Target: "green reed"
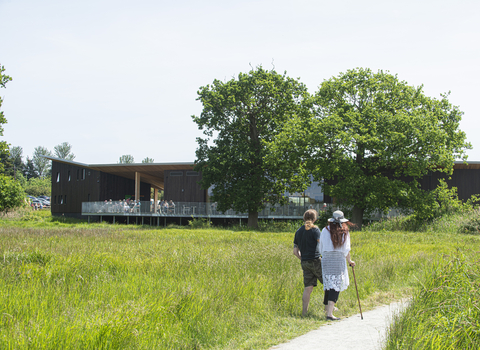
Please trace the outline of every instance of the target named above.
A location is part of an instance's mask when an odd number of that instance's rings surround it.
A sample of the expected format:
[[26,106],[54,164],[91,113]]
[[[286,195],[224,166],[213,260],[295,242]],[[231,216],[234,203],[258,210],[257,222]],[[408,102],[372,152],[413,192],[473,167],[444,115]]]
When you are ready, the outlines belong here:
[[[3,285],[0,289],[0,349],[13,349],[265,349],[318,327],[324,321],[321,285],[313,291],[308,317],[301,318],[302,273],[299,262],[292,254],[293,232],[261,232],[208,228],[204,229],[174,228],[162,229],[129,225],[87,224],[83,222],[60,222],[42,213],[39,220],[0,220],[0,277]],[[410,295],[440,254],[450,254],[454,246],[480,246],[478,237],[444,234],[430,235],[407,232],[381,232],[352,232],[352,257],[358,264],[355,269],[363,310]],[[339,299],[340,316],[353,315],[359,310],[352,280],[351,286]]]
[[408,308],[401,315],[397,316],[390,330],[386,349],[480,349],[480,262],[478,258],[480,251],[468,251],[445,257],[433,264],[423,282],[415,289],[414,296]]

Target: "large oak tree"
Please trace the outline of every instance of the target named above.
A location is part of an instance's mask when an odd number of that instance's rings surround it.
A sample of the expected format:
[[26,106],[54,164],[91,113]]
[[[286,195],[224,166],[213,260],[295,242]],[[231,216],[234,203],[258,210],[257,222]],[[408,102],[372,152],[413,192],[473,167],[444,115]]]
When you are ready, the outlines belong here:
[[[466,141],[466,135],[459,128],[462,112],[448,101],[448,95],[441,95],[440,99],[427,97],[423,92],[423,86],[413,87],[387,72],[358,68],[346,72],[323,82],[314,98],[314,112],[309,123],[299,123],[295,120],[291,120],[274,142],[270,143],[271,156],[277,159],[286,155],[313,175],[315,181],[322,181],[324,192],[352,208],[352,221],[361,227],[364,215],[375,210],[385,211],[393,207],[416,210],[423,202],[428,194],[420,188],[419,179],[433,171],[441,171],[447,175],[452,173],[455,160],[465,158],[465,150],[471,147]],[[304,133],[298,133],[301,125],[305,126]]]
[[268,71],[260,66],[247,73],[240,73],[237,78],[226,81],[214,80],[213,84],[201,87],[198,93],[198,99],[203,103],[203,110],[200,116],[192,116],[193,120],[204,133],[205,138],[197,138],[198,146],[196,153],[196,170],[202,172],[201,186],[206,189],[213,187],[213,201],[217,202],[219,211],[231,209],[248,213],[248,225],[255,228],[258,224],[258,212],[262,210],[267,202],[271,204],[285,202],[285,186],[279,186],[278,178],[282,176],[277,167],[263,161],[267,151],[265,143],[271,141],[273,137],[281,131],[285,122],[295,116],[304,119],[306,111],[304,103],[309,97],[306,87],[297,79],[293,79],[272,70]]

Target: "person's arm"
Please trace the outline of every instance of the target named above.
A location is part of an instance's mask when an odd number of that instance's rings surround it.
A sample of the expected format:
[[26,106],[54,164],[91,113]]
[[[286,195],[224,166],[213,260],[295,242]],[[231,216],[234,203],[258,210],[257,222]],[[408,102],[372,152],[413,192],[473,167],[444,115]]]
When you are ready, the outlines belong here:
[[350,256],[350,252],[349,252],[346,257],[346,259],[349,265],[353,267],[356,265],[354,261],[352,261]]
[[297,258],[301,260],[301,253],[298,247],[298,245],[294,244],[293,253]]

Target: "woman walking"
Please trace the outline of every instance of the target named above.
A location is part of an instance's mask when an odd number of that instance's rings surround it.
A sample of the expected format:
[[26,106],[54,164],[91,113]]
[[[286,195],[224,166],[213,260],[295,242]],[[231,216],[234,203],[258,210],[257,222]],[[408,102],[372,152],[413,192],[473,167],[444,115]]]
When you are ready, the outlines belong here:
[[348,268],[347,263],[351,266],[355,266],[355,262],[350,259],[350,243],[349,226],[354,226],[349,220],[344,218],[343,212],[338,210],[333,213],[333,217],[328,220],[329,224],[322,230],[320,238],[320,252],[322,256],[322,272],[324,291],[324,302],[327,320],[338,320],[341,318],[334,317],[333,312],[340,292],[346,290],[349,284]]

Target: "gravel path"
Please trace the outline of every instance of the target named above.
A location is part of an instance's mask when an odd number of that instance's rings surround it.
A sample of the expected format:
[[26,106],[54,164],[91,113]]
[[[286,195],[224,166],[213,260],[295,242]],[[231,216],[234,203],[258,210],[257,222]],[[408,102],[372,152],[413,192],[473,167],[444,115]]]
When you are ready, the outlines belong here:
[[406,302],[398,302],[383,306],[363,313],[363,321],[359,314],[347,318],[343,318],[339,321],[332,321],[322,326],[318,329],[305,334],[286,343],[275,346],[269,349],[276,350],[309,350],[331,348],[338,350],[348,349],[349,350],[375,350],[382,349],[382,345],[385,340],[386,332],[393,316],[406,306]]

